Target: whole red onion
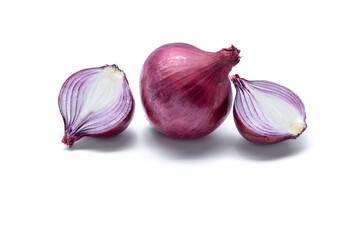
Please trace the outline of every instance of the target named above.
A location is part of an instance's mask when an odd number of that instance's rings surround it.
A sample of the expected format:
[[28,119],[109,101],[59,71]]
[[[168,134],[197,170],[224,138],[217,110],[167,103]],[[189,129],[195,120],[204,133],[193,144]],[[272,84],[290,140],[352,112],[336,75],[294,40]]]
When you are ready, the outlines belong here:
[[215,130],[225,119],[230,111],[232,98],[231,86],[228,75],[231,70],[240,60],[239,50],[233,46],[226,48],[214,53],[201,50],[191,45],[183,43],[173,43],[164,45],[152,52],[145,62],[142,69],[140,80],[140,89],[142,101],[147,117],[151,124],[159,131],[171,137],[178,138],[196,138],[204,136]]

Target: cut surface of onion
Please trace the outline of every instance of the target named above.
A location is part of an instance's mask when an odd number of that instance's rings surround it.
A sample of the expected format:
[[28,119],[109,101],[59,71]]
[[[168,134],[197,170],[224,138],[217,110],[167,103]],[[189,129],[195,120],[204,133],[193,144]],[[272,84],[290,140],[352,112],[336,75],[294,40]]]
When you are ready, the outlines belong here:
[[70,147],[80,138],[86,136],[95,136],[102,137],[115,135],[121,132],[127,127],[131,120],[133,114],[134,102],[130,88],[124,72],[115,65],[106,65],[102,67],[85,69],[78,72],[69,77],[63,85],[59,95],[58,103],[61,114],[63,117],[65,128],[65,134],[62,142]]
[[236,90],[236,94],[233,112],[236,125],[240,133],[248,140],[253,142],[265,144],[279,142],[288,139],[297,137],[307,128],[305,108],[303,103],[299,97],[294,92],[287,88],[278,84],[268,81],[249,81],[234,74],[231,79],[235,86]]

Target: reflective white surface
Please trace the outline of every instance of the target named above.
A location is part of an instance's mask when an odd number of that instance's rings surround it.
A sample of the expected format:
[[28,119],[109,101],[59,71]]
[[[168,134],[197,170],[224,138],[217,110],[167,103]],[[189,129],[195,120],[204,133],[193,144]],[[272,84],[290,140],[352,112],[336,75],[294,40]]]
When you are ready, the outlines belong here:
[[[358,28],[359,16],[355,1],[332,3],[328,1],[304,1],[300,3],[287,1],[182,1],[175,4],[170,1],[62,1],[56,2],[35,0],[18,2],[6,1],[0,6],[1,38],[0,42],[1,94],[0,218],[0,239],[72,240],[113,239],[197,240],[202,239],[274,239],[278,240],[301,239],[359,239],[360,211],[358,138],[359,134],[358,87],[360,76],[358,67],[360,53]],[[287,86],[301,96],[306,108],[308,129],[298,138],[270,146],[254,145],[245,141],[236,130],[231,113],[222,126],[205,138],[189,141],[170,139],[154,131],[146,121],[139,97],[139,78],[142,65],[146,58],[155,48],[169,42],[187,42],[207,51],[215,51],[233,44],[241,50],[242,61],[230,72],[248,79],[265,79]],[[126,74],[136,102],[134,119],[127,130],[117,137],[106,139],[81,139],[69,150],[61,143],[63,124],[57,105],[57,98],[62,84],[70,74],[84,68],[100,66],[105,64],[117,64]]]

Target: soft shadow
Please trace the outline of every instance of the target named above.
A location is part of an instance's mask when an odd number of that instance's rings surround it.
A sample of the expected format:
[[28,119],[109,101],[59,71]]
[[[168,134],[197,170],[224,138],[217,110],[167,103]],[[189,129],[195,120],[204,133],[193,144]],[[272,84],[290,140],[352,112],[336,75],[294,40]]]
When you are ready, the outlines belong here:
[[226,136],[221,136],[223,135],[213,133],[207,136],[201,138],[195,139],[177,139],[171,138],[159,132],[152,127],[147,127],[145,134],[145,139],[148,145],[155,149],[155,151],[160,151],[166,157],[172,158],[187,159],[208,159],[218,157],[226,152],[225,148],[229,145],[230,139],[226,139]]
[[82,150],[90,150],[102,152],[106,152],[119,151],[132,147],[136,142],[136,134],[131,130],[133,129],[126,129],[126,130],[118,135],[110,137],[103,138],[91,137],[85,137],[81,139],[74,143],[74,145],[70,149],[71,151]]
[[274,144],[266,145],[255,144],[248,141],[242,138],[237,142],[236,142],[235,146],[239,155],[244,159],[259,161],[265,161],[283,159],[290,156],[294,156],[300,153],[306,149],[308,144],[307,143],[307,138],[304,134],[298,138],[294,140],[288,140]]
[[156,151],[158,151],[162,153],[164,157],[175,159],[219,159],[230,156],[238,158],[240,160],[267,161],[283,159],[292,156],[294,156],[304,151],[307,147],[308,143],[306,134],[304,134],[295,140],[289,140],[274,144],[266,145],[261,145],[252,143],[246,140],[237,134],[234,135],[217,133],[216,131],[207,136],[197,139],[177,139],[171,138],[159,132],[152,127],[148,127],[145,132],[145,137],[146,143]]

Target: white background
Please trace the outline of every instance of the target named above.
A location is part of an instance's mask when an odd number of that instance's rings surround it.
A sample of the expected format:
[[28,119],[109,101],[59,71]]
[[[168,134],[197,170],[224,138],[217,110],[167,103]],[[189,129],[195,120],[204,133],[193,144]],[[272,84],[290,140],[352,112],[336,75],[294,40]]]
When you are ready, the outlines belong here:
[[[354,1],[177,1],[35,1],[2,1],[0,7],[1,147],[0,174],[0,239],[62,239],[124,239],[191,240],[208,239],[360,239],[359,150],[359,41],[359,8]],[[169,42],[186,42],[208,51],[217,51],[232,44],[241,50],[242,60],[231,72],[251,80],[271,80],[289,87],[301,97],[306,106],[308,129],[297,139],[270,146],[259,146],[246,142],[237,131],[231,113],[223,125],[207,137],[191,141],[170,139],[154,131],[146,121],[139,97],[139,74],[146,57],[156,48]],[[72,73],[85,68],[117,63],[126,73],[137,104],[134,118],[128,129],[119,136],[108,139],[83,138],[70,150],[61,143],[63,124],[57,105],[57,98],[62,84]]]

